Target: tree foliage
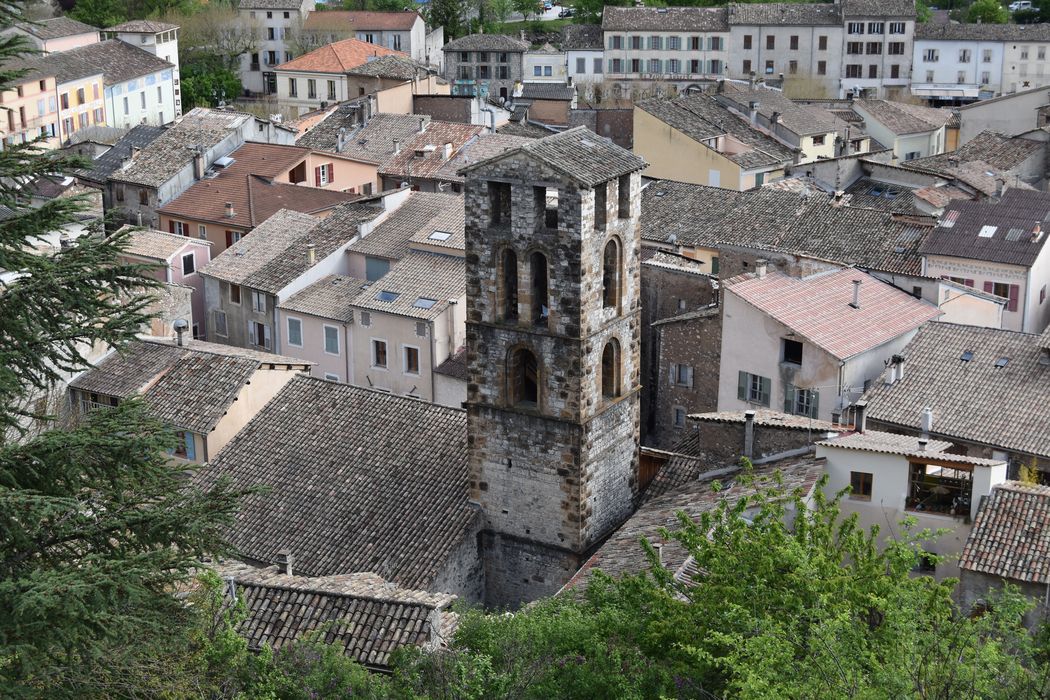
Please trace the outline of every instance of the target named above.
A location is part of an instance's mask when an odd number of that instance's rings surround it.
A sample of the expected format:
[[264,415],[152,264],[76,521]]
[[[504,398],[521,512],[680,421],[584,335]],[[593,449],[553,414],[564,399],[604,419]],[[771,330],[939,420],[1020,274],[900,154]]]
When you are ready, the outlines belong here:
[[432,0],[428,3],[426,11],[427,21],[433,26],[443,26],[446,40],[457,38],[465,34],[465,0]]
[[241,96],[243,88],[239,77],[219,59],[201,55],[183,66],[181,73],[183,99],[187,110],[197,106],[217,106],[220,101],[230,102]]
[[997,0],[977,0],[967,9],[966,21],[970,23],[999,24],[1007,24],[1010,20],[1010,15],[1007,9]]

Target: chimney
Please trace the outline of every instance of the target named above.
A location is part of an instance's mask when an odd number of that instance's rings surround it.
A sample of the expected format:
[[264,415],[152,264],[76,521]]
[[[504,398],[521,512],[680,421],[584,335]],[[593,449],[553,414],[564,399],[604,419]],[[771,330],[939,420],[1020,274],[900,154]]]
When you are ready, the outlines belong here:
[[338,132],[337,137],[337,152],[342,152],[346,144],[346,135],[347,131],[345,127],[341,127]]
[[920,437],[917,442],[918,442],[918,451],[926,451],[928,443],[928,439]]
[[1004,178],[998,177],[995,182],[996,183],[995,196],[997,198],[1001,198],[1006,190],[1006,182]]
[[1036,223],[1031,233],[1030,242],[1037,243],[1042,239],[1043,233],[1039,222]]
[[228,200],[225,204],[225,217],[231,219],[235,217],[236,212],[235,212],[233,203]]
[[131,160],[134,160],[138,155],[142,149],[137,146],[132,146],[130,154]]
[[933,422],[933,413],[932,408],[927,406],[923,408],[920,418],[920,425],[923,436],[927,436],[932,432]]
[[862,280],[858,279],[855,279],[852,281],[853,285],[853,302],[849,305],[855,309],[860,309],[860,291]]
[[896,383],[898,376],[897,377],[898,365],[891,362],[889,366],[889,374],[885,382],[885,386],[890,386]]
[[867,402],[862,400],[856,402],[854,405],[855,410],[854,421],[854,430],[858,433],[864,433],[866,429],[866,410]]
[[420,117],[419,122],[419,126],[418,133],[422,134],[425,130],[425,118]]
[[780,123],[781,117],[781,112],[774,111],[771,115],[770,119],[771,123],[771,126],[775,126],[775,125]]
[[281,568],[283,568],[283,573],[288,576],[293,576],[293,571],[294,557],[290,550],[286,549],[277,552],[275,563]]
[[143,219],[142,212],[137,210],[136,215],[136,225],[141,227],[143,223]]
[[755,274],[757,278],[762,279],[766,276],[768,262],[764,259],[757,259],[754,264]]
[[904,380],[904,366],[905,358],[901,354],[896,354],[892,356],[891,361],[897,365],[897,380]]
[[199,180],[204,177],[205,169],[205,158],[202,149],[200,150],[195,150],[193,156],[193,171],[195,180]]
[[442,155],[444,160],[448,161],[452,154],[452,143],[444,143]]
[[754,126],[757,124],[758,109],[761,104],[757,101],[750,101],[748,106],[749,110],[749,117],[751,125]]
[[309,266],[313,266],[316,262],[316,255],[315,244],[312,242],[307,242],[307,260]]
[[400,140],[398,139],[393,139],[393,144],[394,154],[398,154],[399,153],[401,149]]
[[173,329],[175,330],[177,338],[177,344],[180,348],[184,346],[184,342],[183,338],[184,334],[188,328],[188,322],[183,319],[176,319],[173,324]]
[[745,424],[744,429],[744,456],[751,460],[754,449],[754,421],[756,413],[754,410],[746,410],[744,413]]

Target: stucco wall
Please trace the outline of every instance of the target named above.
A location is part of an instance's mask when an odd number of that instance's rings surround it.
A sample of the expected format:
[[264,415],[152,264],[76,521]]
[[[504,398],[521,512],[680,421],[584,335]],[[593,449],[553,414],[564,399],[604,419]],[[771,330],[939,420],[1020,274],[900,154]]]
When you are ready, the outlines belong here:
[[[742,189],[740,168],[722,155],[696,141],[636,106],[634,113],[634,152],[650,163],[644,172],[646,177],[668,179],[703,185],[715,184],[728,189]],[[717,183],[714,177],[711,172],[717,173]]]
[[249,381],[240,390],[235,401],[231,404],[227,412],[207,437],[208,460],[213,460],[227,443],[289,382],[299,373],[298,369],[289,370],[283,369],[260,369],[253,373]]

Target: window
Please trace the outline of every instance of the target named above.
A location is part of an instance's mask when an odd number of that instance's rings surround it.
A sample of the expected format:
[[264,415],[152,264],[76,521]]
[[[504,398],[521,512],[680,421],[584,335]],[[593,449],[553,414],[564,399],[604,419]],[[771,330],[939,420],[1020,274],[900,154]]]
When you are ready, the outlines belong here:
[[[325,324],[323,326],[324,350],[325,354],[340,355],[340,341],[339,330],[337,327]],[[301,341],[301,328],[300,330],[300,343]]]
[[541,252],[535,252],[530,255],[529,262],[531,281],[531,319],[534,324],[547,324],[549,313],[548,267],[546,258]]
[[659,59],[650,59],[648,63],[649,67],[649,73],[656,74],[662,73],[662,61]]
[[365,262],[366,268],[366,281],[372,282],[377,280],[384,276],[389,271],[390,265],[390,260],[370,256],[366,256]]
[[1021,49],[1020,54],[1020,59],[1023,60],[1028,60],[1029,56],[1029,51],[1028,47],[1025,47]]
[[534,77],[538,77],[541,76],[541,66],[534,66]]
[[372,342],[372,366],[375,368],[380,368],[384,369],[388,367],[387,360],[387,344],[385,340],[373,339]]
[[681,49],[681,38],[677,36],[672,36],[667,38],[667,49],[676,51]]
[[267,52],[267,65],[275,65],[279,64],[277,52],[272,50]]
[[315,182],[318,187],[325,186],[332,183],[334,179],[333,165],[331,162],[315,167]]
[[939,51],[936,49],[926,49],[923,53],[923,61],[929,63],[938,62],[939,56]]
[[846,53],[852,55],[863,54],[863,42],[847,42]]
[[925,74],[925,79],[926,77],[925,83],[933,83],[935,76],[934,71],[928,69]]
[[914,151],[905,153],[905,161],[917,159],[921,157],[921,153],[917,151]]
[[868,42],[866,46],[866,53],[869,55],[882,55],[882,44],[879,42]]
[[157,86],[157,100],[159,104],[163,104],[163,90],[162,86]]
[[620,349],[617,339],[611,338],[606,344],[603,350],[601,362],[601,393],[604,398],[614,398],[620,396],[621,392]]
[[202,240],[207,240],[207,232],[206,225],[202,224],[198,224],[198,238]]
[[536,356],[529,350],[525,348],[516,348],[511,351],[508,357],[507,375],[508,379],[508,399],[510,405],[532,407],[538,405],[539,401],[540,372]]
[[688,388],[692,388],[693,384],[693,367],[689,365],[675,363],[670,364],[670,379],[671,385]]
[[582,57],[578,57],[576,60],[576,67],[575,72],[578,74],[584,74],[586,71],[586,59]]
[[411,346],[404,346],[404,365],[403,369],[404,373],[417,375],[420,373],[419,356],[419,349]]
[[62,93],[60,97],[61,107],[63,109],[69,109],[70,104],[69,103],[69,93]]
[[745,35],[743,38],[743,47],[746,51],[752,49],[752,35]]
[[601,74],[603,71],[603,58],[593,58],[593,74]]
[[229,298],[231,303],[239,305],[241,302],[241,289],[239,285],[235,284],[230,284],[229,289]]
[[902,42],[889,42],[887,45],[887,54],[892,55],[903,55],[904,53],[905,44]]
[[825,144],[826,140],[826,135],[817,135],[812,137],[813,144],[816,146],[821,146]]
[[643,38],[640,36],[631,36],[630,39],[630,48],[633,50],[641,50],[643,46]]
[[77,99],[78,105],[86,103],[86,93],[84,88],[77,88]]
[[896,64],[891,65],[890,75],[891,79],[900,79],[900,65]]
[[795,340],[785,338],[782,342],[782,362],[801,366],[803,355],[803,344]]
[[681,64],[680,60],[676,59],[670,59],[667,63],[668,68],[667,71],[669,74],[676,75],[681,73]]
[[798,50],[799,46],[799,39],[798,35],[791,35],[790,37],[789,46],[790,50]]
[[173,450],[173,455],[187,460],[195,460],[195,443],[193,433],[186,431],[180,431],[175,434],[176,438],[176,445]]
[[225,338],[228,334],[226,313],[224,311],[216,310],[213,314],[214,325],[216,334]]
[[957,84],[962,84],[966,83],[967,75],[965,71],[957,71]]
[[790,60],[788,66],[788,70],[789,74],[797,74],[798,70],[798,60]]
[[182,272],[184,276],[192,274],[195,272],[195,254],[191,252],[182,255]]
[[307,79],[307,93],[308,99],[316,99],[316,79]]
[[906,30],[906,26],[904,22],[890,22],[889,25],[889,34],[904,34]]
[[337,100],[336,91],[336,82],[332,80],[327,80],[327,98],[330,100]]
[[818,37],[818,50],[826,51],[828,47],[828,38],[825,34]]
[[647,48],[654,50],[662,50],[663,46],[662,37],[654,35],[655,36],[650,36],[648,41],[649,47]]
[[773,60],[767,60],[765,63],[765,73],[770,74],[774,73],[775,69]]
[[817,418],[819,409],[818,406],[819,392],[813,389],[805,389],[787,385],[785,392],[785,400],[784,411],[791,414],[810,417],[811,418]]
[[766,35],[766,49],[771,50],[775,49],[775,35]]
[[852,500],[859,500],[870,501],[872,496],[872,482],[873,476],[871,473],[851,471],[850,476],[850,482],[851,492],[849,498]]
[[287,320],[287,324],[288,344],[292,346],[299,347],[303,347],[302,324],[301,319],[290,317]]
[[610,36],[610,48],[619,50],[623,48],[623,36]]
[[685,408],[681,407],[673,407],[673,415],[674,427],[679,428],[684,428],[686,424],[686,417],[687,413]]
[[738,374],[738,399],[751,403],[756,403],[769,407],[770,401],[771,379],[741,371]]
[[511,205],[511,187],[509,183],[493,182],[489,182],[488,186],[490,217],[490,224],[495,226],[506,225],[510,223]]
[[884,34],[885,25],[883,22],[868,22],[868,34]]
[[982,63],[992,63],[992,49],[984,49],[982,52]]
[[169,221],[169,232],[174,233],[181,236],[188,236],[188,233],[187,229],[188,225],[182,222],[178,221]]
[[270,349],[270,327],[263,323],[248,321],[248,336],[250,344],[266,349]]
[[618,218],[625,219],[631,217],[631,176],[629,174],[618,177]]
[[275,32],[275,28],[273,27],[268,27],[267,30],[267,39],[272,41],[276,39]]
[[823,60],[817,62],[817,75],[827,75],[827,62]]
[[752,71],[752,63],[750,59],[745,59],[742,63],[742,72],[745,74],[750,74]]
[[256,290],[251,290],[252,307],[253,311],[260,313],[265,313],[267,310],[267,298],[265,294]]
[[876,64],[869,65],[868,78],[870,79],[874,79],[878,78],[878,65]]
[[864,33],[864,22],[849,22],[847,28],[847,33],[850,34],[859,35]]
[[959,50],[959,63],[970,63],[971,53],[969,49],[964,48]]
[[621,261],[620,244],[618,240],[614,238],[608,241],[605,247],[603,257],[603,308],[618,308],[621,294],[620,288],[621,280]]
[[720,51],[724,50],[724,45],[722,37],[713,36],[709,38],[709,50],[714,51]]
[[86,112],[79,115],[79,125],[81,128],[85,128],[89,126],[89,116]]
[[984,291],[1008,299],[1006,310],[1012,312],[1018,310],[1019,292],[1019,285],[986,281],[984,284]]
[[513,250],[505,249],[501,257],[501,304],[503,320],[508,321],[516,321],[518,317],[518,275],[517,256]]
[[145,189],[139,189],[138,193],[139,197],[139,204],[142,206],[149,206],[149,191]]

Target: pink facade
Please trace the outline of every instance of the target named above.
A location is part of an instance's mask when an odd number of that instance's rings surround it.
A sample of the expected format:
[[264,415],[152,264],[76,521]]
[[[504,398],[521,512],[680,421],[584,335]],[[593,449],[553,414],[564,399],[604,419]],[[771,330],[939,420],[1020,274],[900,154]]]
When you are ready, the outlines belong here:
[[4,91],[0,96],[0,105],[3,109],[0,115],[0,134],[5,146],[31,141],[40,136],[45,137],[44,145],[48,148],[56,148],[59,144],[59,121],[58,98],[54,76],[43,76],[33,75],[24,77],[15,89]]

